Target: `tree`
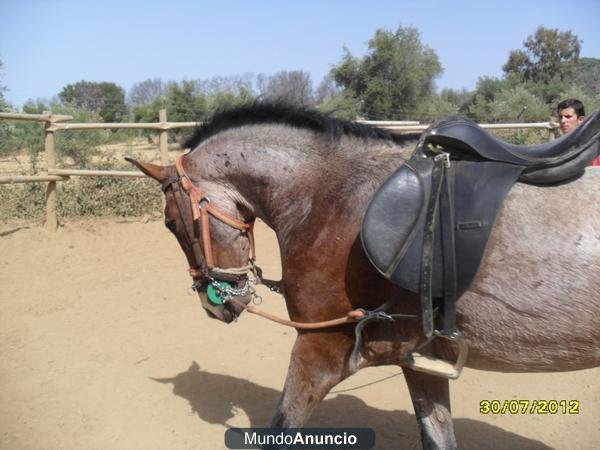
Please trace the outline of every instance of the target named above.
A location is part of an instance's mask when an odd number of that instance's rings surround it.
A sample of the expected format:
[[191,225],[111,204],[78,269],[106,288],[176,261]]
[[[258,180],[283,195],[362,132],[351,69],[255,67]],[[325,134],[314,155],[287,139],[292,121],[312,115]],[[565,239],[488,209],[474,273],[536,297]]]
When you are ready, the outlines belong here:
[[302,107],[313,106],[314,102],[312,83],[310,73],[303,71],[296,70],[292,71],[281,71],[270,77],[266,78],[259,78],[259,87],[260,93],[265,99],[273,101],[281,101]]
[[128,95],[128,103],[133,106],[142,106],[152,102],[158,97],[164,96],[166,93],[166,84],[159,78],[152,79],[148,79],[134,84],[131,89]]
[[[6,153],[10,150],[11,126],[7,121],[0,120],[0,155],[4,155]],[[8,103],[4,97],[4,93],[7,89],[3,84],[0,77],[0,112],[5,112],[10,111],[10,107]],[[2,60],[0,60],[0,76],[2,73],[2,69],[3,65]]]
[[342,89],[338,86],[331,74],[326,74],[314,93],[315,103],[318,105],[329,99],[332,99],[338,96],[342,93]]
[[207,113],[207,101],[204,93],[197,90],[195,82],[190,80],[184,80],[180,83],[169,83],[166,101],[166,106],[169,116],[169,120],[175,122],[198,121],[203,119]]
[[84,108],[91,111],[98,113],[104,122],[119,122],[125,117],[127,109],[125,103],[125,90],[114,83],[110,82],[97,82],[79,81],[78,83],[67,85],[59,94],[59,98],[65,105]]
[[206,95],[210,96],[219,92],[229,92],[236,96],[242,96],[249,95],[254,96],[253,87],[253,81],[254,75],[251,73],[246,73],[242,75],[222,76],[215,76],[206,80],[197,80],[196,83],[197,89],[202,90]]
[[359,111],[360,101],[346,92],[342,92],[342,93],[333,97],[327,97],[319,104],[318,109],[323,112],[338,118],[349,120],[355,120],[359,115]]
[[423,123],[431,123],[445,116],[459,113],[459,105],[453,103],[446,98],[439,95],[433,94],[429,97],[422,100],[419,104],[411,117],[412,119],[417,120]]
[[480,121],[492,120],[493,116],[491,108],[491,105],[502,92],[523,83],[519,81],[514,85],[514,77],[506,77],[502,79],[487,76],[479,77],[474,93],[473,91],[471,102],[467,106],[468,113]]
[[242,75],[226,76],[216,76],[206,80],[197,80],[196,83],[197,90],[202,91],[207,99],[207,110],[210,114],[216,110],[226,108],[230,108],[248,103],[253,100],[256,96],[253,90],[253,74],[247,73]]
[[[9,106],[7,101],[5,100],[4,96],[4,92],[8,89],[4,86],[2,82],[0,80],[0,112],[8,111],[9,110]],[[1,59],[0,62],[0,76],[2,73],[3,63]]]
[[570,31],[561,31],[557,29],[550,29],[540,26],[533,35],[529,36],[523,43],[525,50],[512,50],[503,69],[506,74],[518,74],[525,81],[548,84],[556,75],[562,81],[566,80],[573,74],[574,68],[578,61],[581,47],[581,42],[576,35]]
[[[170,82],[164,88],[164,95],[156,96],[148,102],[133,107],[133,114],[135,122],[158,122],[158,111],[163,108],[167,108],[169,121],[199,121],[203,119],[210,113],[218,109],[237,106],[252,101],[255,97],[252,87],[252,77],[248,75],[237,77],[215,77],[208,80],[184,80],[180,82]],[[143,82],[135,85],[149,84]]]
[[575,69],[574,84],[582,89],[588,95],[600,97],[600,59],[596,58],[581,58]]
[[[56,134],[56,141],[57,155],[64,165],[72,163],[78,168],[84,168],[93,167],[94,163],[94,158],[99,155],[99,146],[107,144],[112,133],[108,130],[87,130],[83,131],[73,130],[68,130]],[[50,105],[46,109],[58,114],[68,115],[72,116],[75,123],[80,122],[99,122],[102,120],[99,113],[80,107],[66,106],[58,104]]]
[[132,109],[133,117],[135,122],[159,122],[159,110],[165,107],[166,103],[166,97],[157,97],[149,103],[139,106],[134,106]]
[[[85,168],[91,164],[94,156],[98,154],[97,147],[108,142],[110,132],[103,130],[88,130],[84,132],[75,130],[67,130],[56,135],[57,158],[63,164],[75,164],[76,167]],[[30,173],[34,174],[38,172],[38,154],[44,151],[44,136],[42,124],[29,121],[19,121],[12,124],[9,132],[5,139],[0,135],[0,153],[13,154],[26,148],[29,156]],[[29,100],[22,106],[22,112],[26,114],[41,114],[45,111],[51,111],[57,114],[68,115],[73,117],[74,122],[97,122],[101,121],[98,114],[81,107],[69,106],[59,103],[48,103],[39,99],[35,101]]]
[[473,101],[474,93],[469,91],[465,89],[457,90],[449,88],[445,88],[441,90],[440,95],[441,100],[449,103],[450,104],[454,105],[458,108],[458,112],[462,113],[466,113],[470,104]]
[[496,120],[509,121],[514,121],[518,119],[524,121],[548,120],[550,117],[550,109],[546,103],[539,97],[527,90],[523,85],[513,88],[502,90],[497,96],[490,106],[492,118]]
[[399,27],[395,32],[379,29],[368,43],[369,51],[367,55],[361,58],[353,57],[347,49],[342,60],[331,72],[336,82],[346,90],[348,95],[361,101],[363,115],[371,119],[393,119],[409,117],[414,109],[418,107],[419,102],[430,97],[434,91],[434,81],[443,71],[436,52],[421,42],[418,29],[410,27]]
[[242,87],[237,93],[229,90],[222,90],[211,93],[208,98],[208,103],[207,110],[211,113],[217,110],[239,106],[251,102],[254,98],[254,94],[249,90]]

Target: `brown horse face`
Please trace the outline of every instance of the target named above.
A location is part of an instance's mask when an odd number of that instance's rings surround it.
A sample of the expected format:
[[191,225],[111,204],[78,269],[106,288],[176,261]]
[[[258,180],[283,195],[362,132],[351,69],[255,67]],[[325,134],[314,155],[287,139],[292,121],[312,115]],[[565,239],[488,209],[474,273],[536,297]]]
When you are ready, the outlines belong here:
[[[189,196],[185,192],[175,193],[172,187],[165,186],[165,225],[176,238],[187,259],[191,274],[194,280],[193,288],[197,292],[203,306],[209,317],[228,323],[232,322],[244,309],[239,305],[231,302],[223,302],[224,297],[215,287],[215,282],[224,287],[224,282],[215,279],[206,270],[205,241],[209,238],[212,249],[212,257],[216,268],[226,269],[246,266],[249,260],[250,244],[246,234],[212,217],[209,220],[208,230],[202,231],[199,223],[194,223],[192,217],[192,207]],[[175,168],[158,166],[127,159],[147,175],[162,184],[174,177]],[[232,215],[238,215],[234,203],[221,197],[219,201],[219,207]],[[228,282],[233,290],[243,290],[247,280],[243,279],[237,282]],[[245,305],[250,302],[252,296],[248,293],[234,297],[237,301]]]
[[[209,317],[218,319],[227,323],[232,322],[243,310],[241,306],[230,302],[223,302],[224,295],[218,293],[215,283],[222,287],[226,284],[221,280],[215,280],[201,268],[206,267],[205,240],[210,239],[212,251],[212,256],[216,269],[223,269],[243,267],[248,264],[250,247],[247,236],[238,230],[211,217],[209,221],[209,229],[202,231],[200,224],[192,224],[191,219],[191,204],[181,205],[181,201],[178,203],[173,192],[169,188],[165,193],[166,198],[165,213],[165,225],[176,238],[186,256],[194,282],[194,289],[198,294],[202,304]],[[243,290],[248,280],[244,278],[237,282],[227,282],[233,290]],[[252,295],[248,292],[234,298],[243,304],[249,304]],[[190,208],[189,214],[181,211],[181,206]],[[190,232],[197,234],[197,239],[194,235],[190,236]],[[223,208],[223,203],[219,203],[219,207]]]

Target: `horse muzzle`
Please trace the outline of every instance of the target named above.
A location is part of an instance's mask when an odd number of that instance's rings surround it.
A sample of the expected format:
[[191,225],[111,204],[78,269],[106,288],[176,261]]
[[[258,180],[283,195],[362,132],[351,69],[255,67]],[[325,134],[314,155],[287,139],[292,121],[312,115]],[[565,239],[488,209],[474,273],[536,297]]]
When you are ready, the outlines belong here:
[[242,268],[246,271],[238,270],[209,270],[207,275],[198,270],[190,269],[190,273],[195,277],[192,290],[198,293],[203,307],[209,316],[227,323],[234,322],[256,295],[252,287],[259,279],[261,270],[253,265]]
[[209,317],[226,323],[230,323],[237,319],[238,316],[242,313],[244,309],[242,305],[248,305],[253,297],[249,294],[244,296],[237,296],[235,302],[229,301],[222,304],[216,304],[210,300],[209,296],[205,289],[197,291],[199,297],[202,305]]

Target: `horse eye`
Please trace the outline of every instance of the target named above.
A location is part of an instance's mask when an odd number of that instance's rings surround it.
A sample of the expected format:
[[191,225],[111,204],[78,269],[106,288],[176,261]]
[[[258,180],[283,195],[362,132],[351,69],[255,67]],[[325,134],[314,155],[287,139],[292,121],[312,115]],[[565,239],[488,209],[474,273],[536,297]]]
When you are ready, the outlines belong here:
[[176,221],[173,219],[169,219],[165,221],[166,228],[167,227],[170,231],[175,232],[176,230]]

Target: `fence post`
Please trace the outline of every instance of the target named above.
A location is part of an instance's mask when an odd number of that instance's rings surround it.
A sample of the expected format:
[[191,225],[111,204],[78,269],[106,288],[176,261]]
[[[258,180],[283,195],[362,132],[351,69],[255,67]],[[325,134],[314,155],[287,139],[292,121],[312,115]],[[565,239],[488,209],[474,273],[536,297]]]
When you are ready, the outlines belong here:
[[[46,221],[45,226],[48,231],[54,232],[58,229],[57,208],[57,194],[56,189],[57,185],[57,181],[49,181],[47,186],[46,195]],[[55,141],[54,131],[50,129],[52,125],[51,119],[45,122],[45,149],[47,172],[51,169],[56,169],[56,164]],[[51,114],[51,111],[46,114]]]
[[[168,130],[161,130],[159,133],[159,143],[160,153],[161,165],[165,166],[169,164],[168,151]],[[167,122],[167,109],[159,109],[159,122],[163,123]]]

